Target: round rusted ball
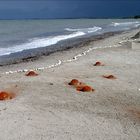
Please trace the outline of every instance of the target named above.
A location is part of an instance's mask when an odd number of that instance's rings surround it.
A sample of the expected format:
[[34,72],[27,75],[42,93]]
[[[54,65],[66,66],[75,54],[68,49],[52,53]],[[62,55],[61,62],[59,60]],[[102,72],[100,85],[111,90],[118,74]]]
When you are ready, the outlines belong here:
[[12,95],[11,94],[4,91],[1,91],[0,94],[0,100],[5,100],[12,99]]
[[76,79],[72,79],[70,83],[68,84],[70,85],[74,85],[75,86],[79,84],[79,81]]
[[89,92],[93,90],[92,89],[90,86],[84,86],[81,91],[85,92]]
[[26,74],[24,75],[29,76],[37,76],[38,74],[37,73],[33,71],[30,71]]
[[96,66],[101,66],[102,65],[100,61],[98,61],[93,65]]
[[89,86],[80,86],[82,87],[78,87],[77,90],[79,91],[86,92],[90,92],[95,90],[91,87]]
[[82,85],[78,85],[76,88],[77,91],[81,91],[83,88],[83,86]]

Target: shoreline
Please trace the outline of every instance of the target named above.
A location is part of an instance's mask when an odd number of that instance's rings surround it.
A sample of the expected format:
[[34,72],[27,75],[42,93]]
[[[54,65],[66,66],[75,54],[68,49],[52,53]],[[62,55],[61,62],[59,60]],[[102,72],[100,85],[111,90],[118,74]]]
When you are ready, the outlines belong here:
[[[93,50],[100,49],[107,49],[111,47],[111,48],[120,47],[123,45],[122,43],[128,40],[124,40],[124,38],[126,39],[130,38],[129,39],[136,34],[139,30],[140,29],[135,29],[135,30],[119,32],[114,32],[104,33],[106,34],[99,36],[101,35],[93,36],[95,37],[86,38],[84,41],[80,42],[78,47],[76,47],[77,45],[60,50],[51,53],[47,55],[45,54],[46,55],[34,56],[36,57],[23,58],[22,61],[18,62],[14,61],[14,62],[9,64],[3,65],[0,66],[0,71],[2,68],[3,67],[8,67],[8,69],[11,67],[18,66],[19,64],[19,66],[23,64],[27,65],[31,63],[38,63],[35,61],[39,61],[43,58],[44,59],[50,58],[51,60],[53,55],[54,56],[56,57],[59,53],[64,55],[65,57],[65,52],[69,53],[70,51],[73,52],[79,51],[82,50],[86,50],[78,54],[74,53],[76,54],[72,53],[72,57],[66,60],[62,60],[58,58],[57,60],[51,61],[50,62],[48,65],[31,68],[25,68],[27,67],[17,70],[18,69],[10,70],[3,73],[9,74],[21,72],[26,72],[32,70],[38,71],[50,68],[56,67],[64,63],[75,61],[80,57],[86,55],[91,51]],[[100,41],[102,44],[102,41],[107,40],[108,40],[111,38],[118,38],[120,35],[121,39],[115,43],[110,45],[113,45],[111,46],[109,45],[101,47],[103,46],[100,46],[99,48]],[[89,47],[91,46],[95,46],[93,48]],[[97,47],[94,45],[97,44]],[[119,42],[123,42],[121,43]],[[88,50],[87,48],[88,46]],[[52,62],[54,63],[51,63]]]
[[88,37],[82,37],[61,41],[56,44],[45,47],[36,48],[32,49],[24,50],[20,52],[9,54],[11,55],[0,56],[1,60],[0,63],[0,67],[2,66],[16,64],[24,62],[33,61],[38,59],[43,56],[48,56],[54,53],[55,53],[68,50],[74,48],[78,48],[82,47],[87,46],[91,43],[97,41],[99,41],[106,38],[125,32],[126,31],[117,31],[115,32],[109,32],[97,35],[95,35]]
[[45,47],[36,48],[34,49],[24,50],[20,52],[9,54],[11,55],[0,56],[0,67],[8,65],[16,64],[26,62],[34,61],[41,58],[43,56],[48,56],[54,53],[60,52],[62,51],[66,51],[73,48],[80,48],[88,45],[97,41],[99,41],[107,38],[113,36],[125,33],[130,32],[134,30],[138,30],[139,29],[133,29],[133,30],[125,31],[121,31],[109,32],[97,35],[95,35],[88,37],[81,37],[73,39],[69,39],[64,41],[61,41],[56,44]]

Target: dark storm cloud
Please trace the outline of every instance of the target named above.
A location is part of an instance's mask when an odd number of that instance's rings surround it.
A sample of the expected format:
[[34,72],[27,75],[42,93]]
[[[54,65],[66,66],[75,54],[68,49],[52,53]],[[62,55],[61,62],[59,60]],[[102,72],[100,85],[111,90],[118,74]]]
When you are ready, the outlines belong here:
[[93,17],[114,17],[131,16],[140,14],[140,7],[139,9],[140,1],[138,0],[89,0],[17,0],[0,0],[0,18],[3,19],[14,19],[19,18],[17,19],[32,18],[72,18]]

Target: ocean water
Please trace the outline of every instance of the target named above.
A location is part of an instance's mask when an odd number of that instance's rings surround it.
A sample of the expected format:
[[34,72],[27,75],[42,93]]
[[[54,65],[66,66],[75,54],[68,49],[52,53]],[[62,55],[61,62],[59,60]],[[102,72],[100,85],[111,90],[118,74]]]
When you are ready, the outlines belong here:
[[37,48],[47,47],[58,43],[61,41],[72,39],[81,38],[87,36],[92,36],[105,33],[108,32],[122,31],[134,29],[140,27],[140,20],[126,19],[59,19],[55,20],[0,20],[0,56],[10,55],[11,54],[21,52],[25,50],[29,50]]

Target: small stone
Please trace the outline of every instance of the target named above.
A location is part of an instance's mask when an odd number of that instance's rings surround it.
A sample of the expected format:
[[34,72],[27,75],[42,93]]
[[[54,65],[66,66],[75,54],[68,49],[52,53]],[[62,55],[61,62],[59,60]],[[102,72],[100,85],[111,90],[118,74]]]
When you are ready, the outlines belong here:
[[111,79],[115,79],[117,78],[113,75],[103,75],[104,78]]
[[49,83],[49,85],[53,85],[53,83]]

